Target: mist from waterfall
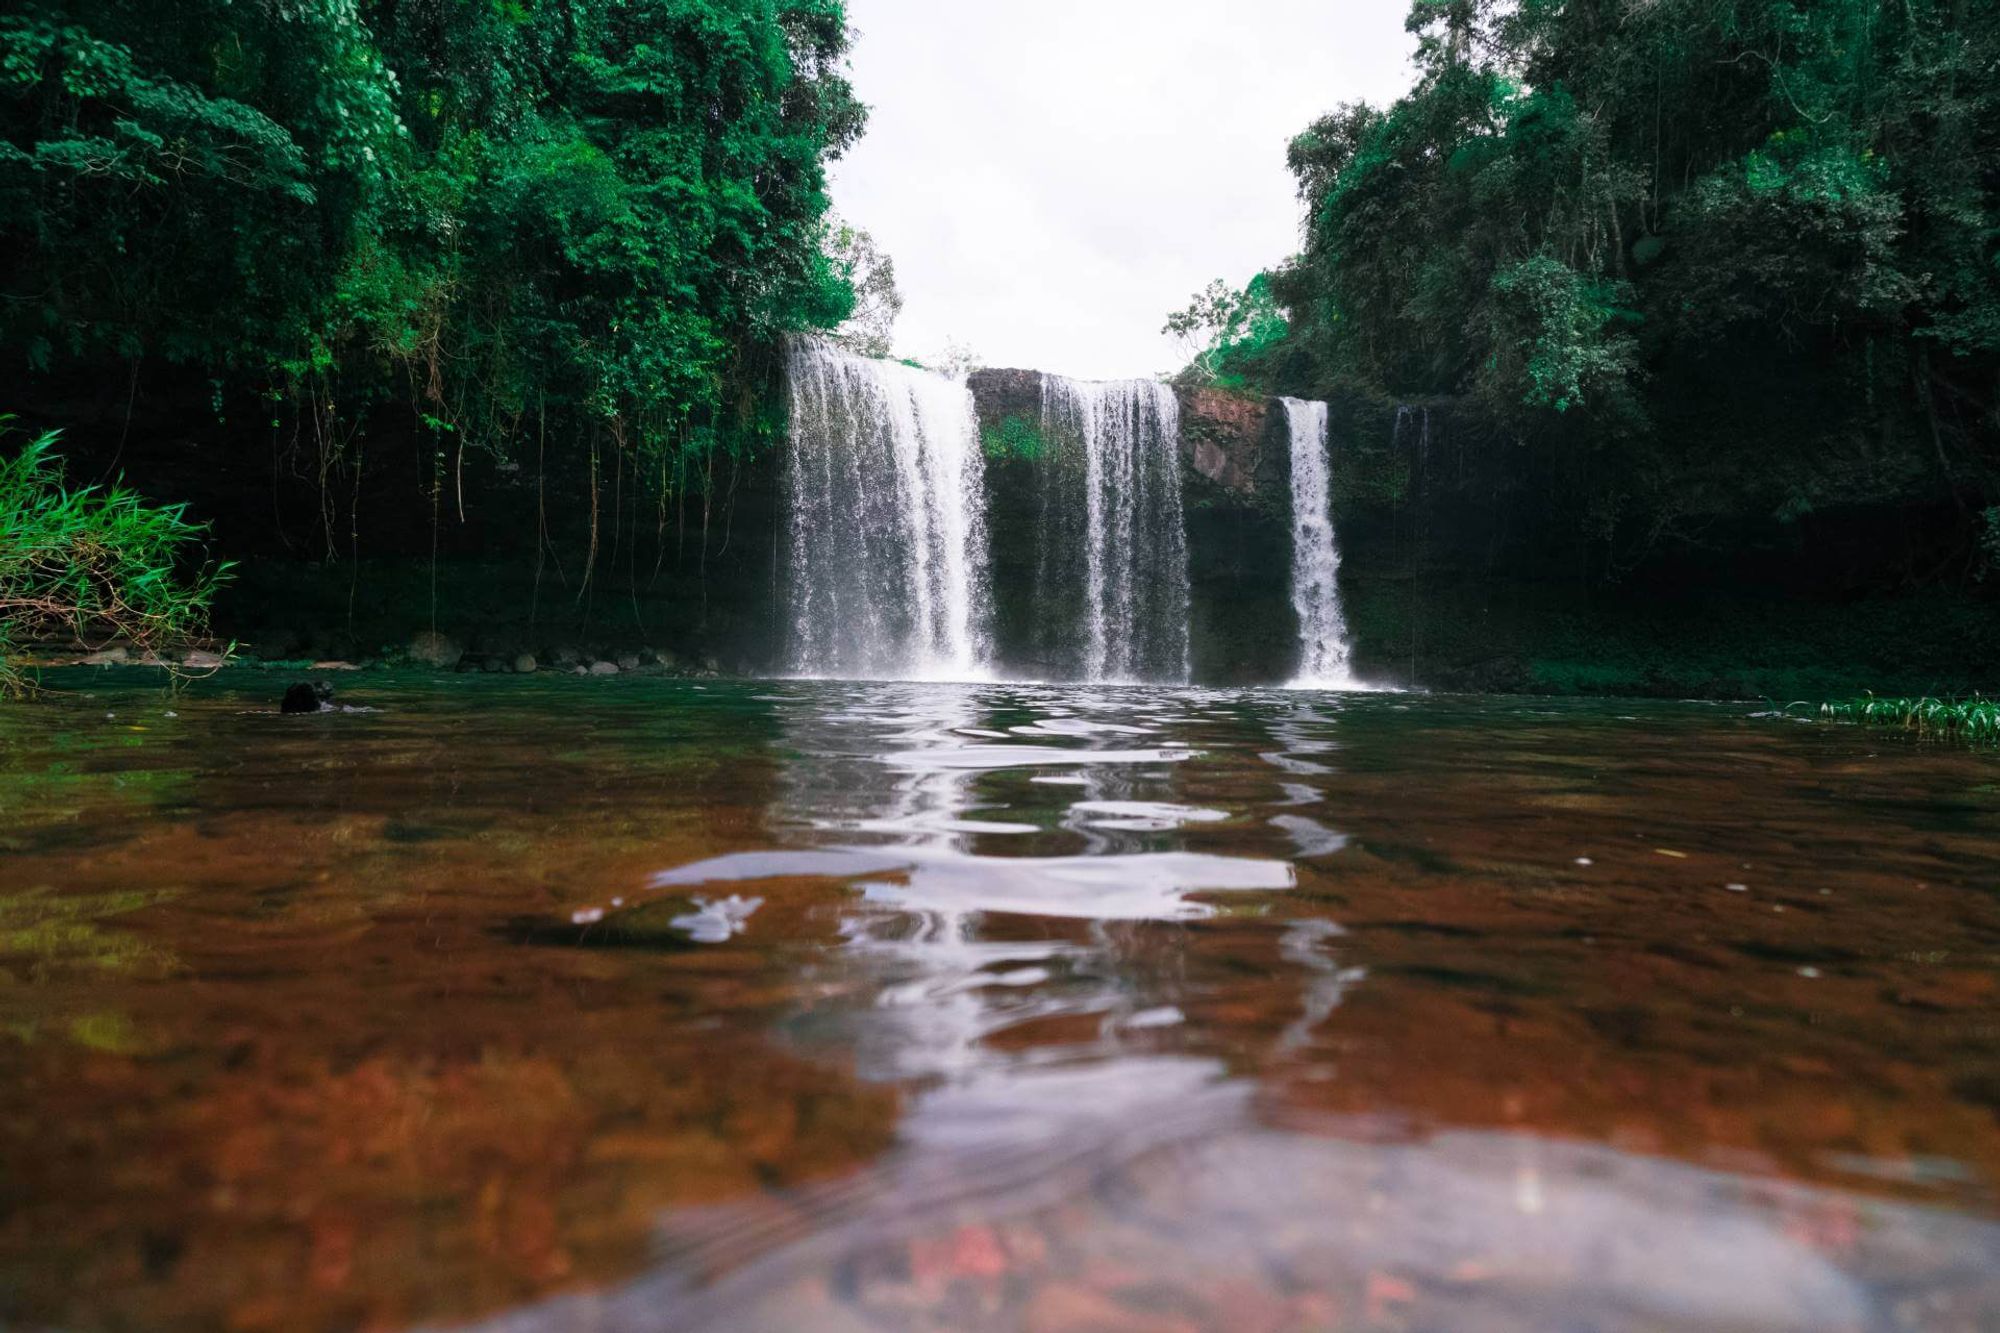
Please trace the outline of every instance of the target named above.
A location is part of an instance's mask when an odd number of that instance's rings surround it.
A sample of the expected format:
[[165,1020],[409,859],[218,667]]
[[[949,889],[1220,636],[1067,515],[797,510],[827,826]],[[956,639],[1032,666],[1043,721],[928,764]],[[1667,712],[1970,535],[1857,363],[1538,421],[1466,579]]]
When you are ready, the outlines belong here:
[[973,399],[964,381],[892,362],[851,355],[823,343],[798,339],[789,350],[790,423],[782,485],[789,547],[784,563],[789,601],[787,668],[799,675],[927,679],[973,679],[985,675],[990,660],[991,612],[984,510],[984,469]]
[[1095,681],[1185,682],[1190,673],[1188,566],[1181,488],[1178,402],[1170,386],[1147,380],[1089,382],[1044,375],[1041,384],[1041,428],[1050,452],[1043,465],[1037,577],[1038,653],[1043,665],[1059,674]]
[[1300,626],[1301,656],[1294,688],[1348,689],[1357,685],[1350,668],[1350,647],[1338,589],[1339,553],[1331,520],[1328,404],[1283,397],[1290,438],[1293,533],[1292,599]]

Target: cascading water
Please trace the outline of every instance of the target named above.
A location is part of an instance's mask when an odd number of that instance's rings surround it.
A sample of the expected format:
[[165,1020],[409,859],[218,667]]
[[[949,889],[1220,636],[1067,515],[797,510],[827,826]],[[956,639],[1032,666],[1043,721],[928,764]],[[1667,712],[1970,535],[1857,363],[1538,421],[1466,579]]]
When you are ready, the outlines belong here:
[[984,675],[990,655],[990,612],[982,456],[972,396],[963,381],[895,363],[856,356],[803,339],[792,346],[789,361],[791,422],[783,487],[789,537],[789,668],[800,675],[966,679]]
[[1357,684],[1350,671],[1350,647],[1338,592],[1339,553],[1331,520],[1328,404],[1283,398],[1290,438],[1294,549],[1291,597],[1299,619],[1302,654],[1294,688],[1352,689]]
[[[1178,402],[1170,386],[1143,380],[1088,382],[1043,376],[1040,425],[1051,452],[1043,466],[1037,595],[1043,612],[1039,648],[1043,664],[1056,672],[1095,681],[1185,681],[1189,674],[1189,589],[1180,474]],[[1065,605],[1079,608],[1074,618],[1051,613]]]

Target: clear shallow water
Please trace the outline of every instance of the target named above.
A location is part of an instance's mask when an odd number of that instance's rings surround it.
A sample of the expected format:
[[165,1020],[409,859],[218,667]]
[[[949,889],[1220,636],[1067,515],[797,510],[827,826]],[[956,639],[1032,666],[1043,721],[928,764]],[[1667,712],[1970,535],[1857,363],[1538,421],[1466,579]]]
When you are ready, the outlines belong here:
[[483,1325],[496,1328],[1985,1328],[2000,1320],[2000,768],[1991,757],[1706,706],[1073,687],[382,678],[339,682],[370,713],[278,718],[275,681],[235,675],[179,701],[78,676],[93,696],[0,713],[0,1325],[137,1328]]

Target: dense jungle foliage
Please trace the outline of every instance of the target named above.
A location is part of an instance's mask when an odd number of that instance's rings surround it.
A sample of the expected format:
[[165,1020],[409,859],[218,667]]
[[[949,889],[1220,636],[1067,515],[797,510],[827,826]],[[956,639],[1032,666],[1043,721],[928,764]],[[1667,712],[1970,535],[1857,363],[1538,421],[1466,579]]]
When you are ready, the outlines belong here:
[[0,358],[12,380],[92,389],[117,404],[204,385],[215,416],[304,443],[325,487],[357,467],[369,427],[398,412],[431,444],[440,476],[469,450],[561,454],[549,467],[621,469],[671,485],[719,451],[737,451],[771,432],[769,383],[783,334],[839,326],[879,261],[865,235],[828,222],[825,166],[859,135],[865,114],[842,74],[849,32],[836,0],[67,0],[21,0],[0,17]]
[[1416,0],[1408,24],[1421,40],[1417,86],[1389,109],[1344,105],[1296,137],[1289,154],[1307,212],[1303,253],[1265,279],[1290,328],[1275,338],[1257,314],[1257,292],[1212,294],[1176,319],[1208,339],[1197,373],[1286,392],[1360,399],[1386,438],[1400,402],[1434,407],[1455,440],[1459,485],[1529,518],[1518,530],[1589,546],[1600,573],[1618,574],[1664,549],[1725,548],[1756,523],[1777,529],[1870,505],[1923,512],[1922,530],[1898,535],[1877,579],[1900,586],[1980,580],[2000,557],[2000,5],[1967,0]]

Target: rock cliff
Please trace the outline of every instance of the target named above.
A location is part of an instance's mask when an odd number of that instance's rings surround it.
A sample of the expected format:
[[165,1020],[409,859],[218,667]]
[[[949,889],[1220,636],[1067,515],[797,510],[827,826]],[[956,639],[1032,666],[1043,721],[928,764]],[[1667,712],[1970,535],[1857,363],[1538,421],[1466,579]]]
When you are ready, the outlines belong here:
[[[1282,415],[1272,401],[1215,388],[1176,386],[1181,420],[1181,450],[1185,469],[1218,489],[1194,491],[1189,498],[1195,503],[1236,502],[1262,505],[1282,502],[1287,490],[1289,462]],[[975,371],[969,381],[988,454],[1000,457],[1031,456],[1039,441],[1043,371],[1010,368]]]

